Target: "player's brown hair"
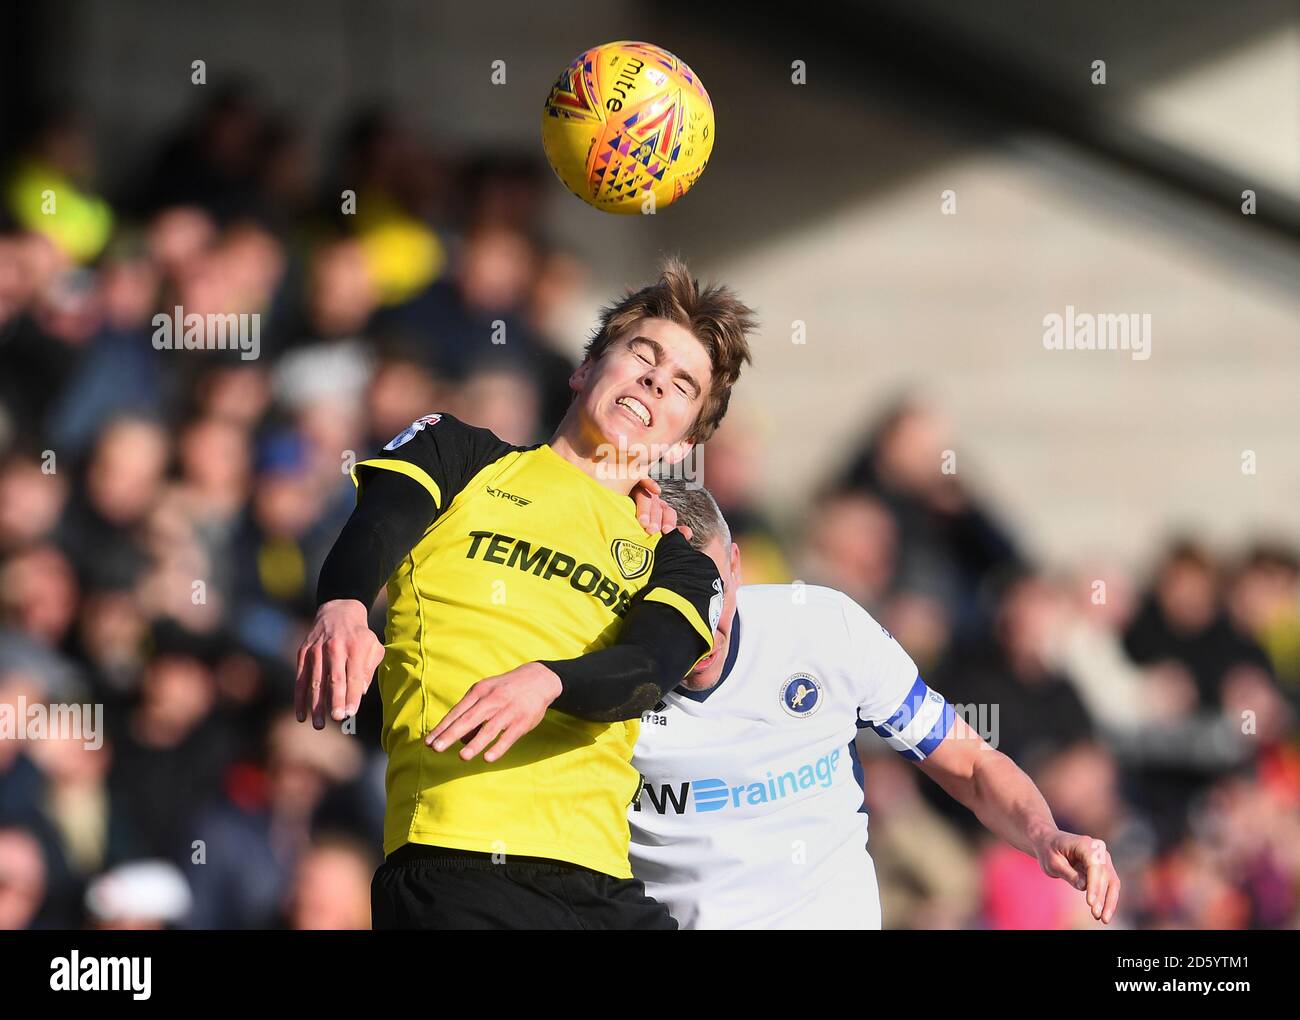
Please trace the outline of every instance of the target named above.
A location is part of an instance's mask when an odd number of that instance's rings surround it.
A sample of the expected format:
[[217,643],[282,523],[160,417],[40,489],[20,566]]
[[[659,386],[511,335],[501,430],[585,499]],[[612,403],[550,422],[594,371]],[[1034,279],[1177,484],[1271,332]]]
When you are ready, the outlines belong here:
[[758,325],[754,310],[740,300],[731,288],[716,283],[703,288],[680,257],[669,255],[661,265],[657,282],[634,292],[629,290],[620,300],[602,308],[597,326],[585,349],[586,357],[594,360],[602,356],[612,343],[632,324],[643,318],[659,318],[671,321],[690,331],[706,348],[712,364],[712,383],[701,411],[686,438],[698,444],[708,439],[723,419],[728,408],[731,389],[738,379],[743,365],[752,362],[748,336]]

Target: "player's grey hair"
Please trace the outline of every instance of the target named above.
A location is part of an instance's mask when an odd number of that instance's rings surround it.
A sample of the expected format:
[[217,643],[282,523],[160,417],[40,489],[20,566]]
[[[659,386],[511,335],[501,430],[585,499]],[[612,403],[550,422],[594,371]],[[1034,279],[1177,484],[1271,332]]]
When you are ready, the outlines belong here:
[[719,536],[725,548],[731,545],[730,529],[715,499],[707,489],[701,486],[692,486],[680,478],[660,478],[661,498],[677,512],[679,525],[685,525],[692,530],[691,546],[701,549]]

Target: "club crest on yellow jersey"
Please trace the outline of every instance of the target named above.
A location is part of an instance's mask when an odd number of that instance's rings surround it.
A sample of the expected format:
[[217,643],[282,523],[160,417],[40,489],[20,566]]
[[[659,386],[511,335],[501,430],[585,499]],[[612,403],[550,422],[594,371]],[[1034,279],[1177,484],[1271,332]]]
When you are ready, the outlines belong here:
[[652,553],[650,549],[624,539],[615,539],[611,545],[611,551],[617,565],[624,578],[630,580],[640,577],[649,570],[652,560]]

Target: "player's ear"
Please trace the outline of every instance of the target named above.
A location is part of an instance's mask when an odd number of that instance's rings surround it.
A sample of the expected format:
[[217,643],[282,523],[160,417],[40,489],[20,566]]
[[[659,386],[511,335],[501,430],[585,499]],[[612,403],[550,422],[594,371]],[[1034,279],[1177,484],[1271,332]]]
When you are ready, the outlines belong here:
[[571,390],[575,392],[581,392],[591,371],[592,360],[588,355],[573,372],[570,377],[568,383]]
[[739,586],[741,578],[741,559],[739,545],[733,542],[730,549],[731,584]]

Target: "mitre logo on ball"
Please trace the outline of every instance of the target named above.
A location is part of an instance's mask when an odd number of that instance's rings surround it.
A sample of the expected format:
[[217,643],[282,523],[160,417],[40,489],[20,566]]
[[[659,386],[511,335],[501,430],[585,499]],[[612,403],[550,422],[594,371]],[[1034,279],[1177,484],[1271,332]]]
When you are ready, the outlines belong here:
[[694,185],[705,169],[714,141],[714,116],[710,98],[692,69],[669,51],[645,42],[623,41],[593,47],[575,58],[558,78],[545,102],[542,121],[543,146],[553,170],[570,191],[598,210],[624,214],[644,214],[676,201]]

